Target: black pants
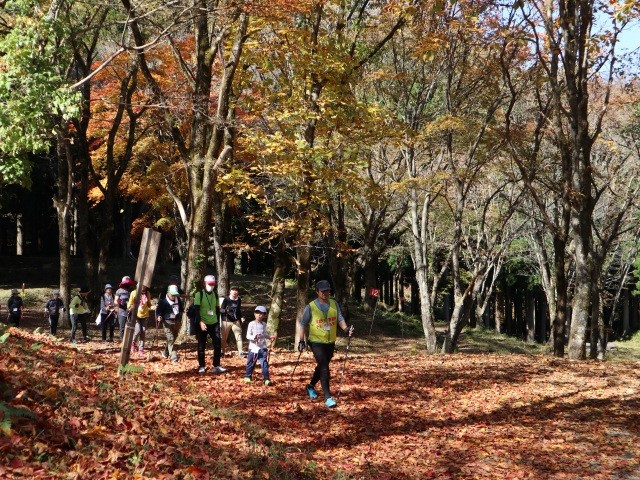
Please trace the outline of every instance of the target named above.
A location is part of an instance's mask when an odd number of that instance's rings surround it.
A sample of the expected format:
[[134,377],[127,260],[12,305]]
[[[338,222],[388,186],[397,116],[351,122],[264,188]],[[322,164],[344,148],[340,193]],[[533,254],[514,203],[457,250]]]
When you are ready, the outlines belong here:
[[9,325],[12,325],[16,327],[19,327],[19,325],[21,317],[18,313],[18,315],[11,313],[8,316],[8,321]]
[[104,342],[107,338],[106,336],[107,332],[107,329],[109,329],[109,340],[113,340],[115,324],[115,317],[116,313],[108,312],[106,313],[101,313],[101,329],[102,339]]
[[58,325],[59,315],[55,314],[57,315],[49,315],[50,331],[51,334],[54,335],[56,334]]
[[89,317],[89,313],[85,313],[83,314],[77,314],[71,315],[71,340],[74,340],[77,329],[78,323],[79,322],[81,326],[83,337],[86,341],[88,338],[87,325]]
[[314,387],[319,380],[326,400],[331,397],[330,388],[330,374],[329,365],[335,350],[335,343],[324,343],[308,342],[317,364],[310,382],[310,385]]
[[197,352],[199,367],[205,367],[205,352],[208,337],[211,337],[214,349],[213,362],[214,367],[220,366],[221,352],[221,340],[220,323],[219,321],[214,324],[206,324],[206,331],[202,330],[198,324],[197,336],[198,344]]

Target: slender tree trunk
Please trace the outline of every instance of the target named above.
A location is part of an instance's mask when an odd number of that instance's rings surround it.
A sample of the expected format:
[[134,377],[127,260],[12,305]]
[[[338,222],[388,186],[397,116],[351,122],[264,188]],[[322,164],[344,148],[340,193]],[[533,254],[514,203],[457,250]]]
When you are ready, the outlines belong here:
[[[71,297],[70,293],[71,221],[73,206],[72,176],[73,166],[71,149],[64,133],[57,132],[57,173],[56,184],[57,188],[54,203],[57,213],[60,271],[59,282],[60,292],[64,305],[68,307]],[[68,318],[68,309],[60,313],[60,326],[63,327],[67,324],[64,320]]]
[[504,288],[501,281],[501,283],[496,290],[495,303],[495,331],[499,334],[504,332],[505,314],[505,297]]
[[[310,271],[311,249],[309,245],[302,245],[297,247],[296,251],[297,257],[297,270],[296,274],[297,282],[296,305],[296,325],[299,324],[305,307],[308,303],[308,293],[310,285]],[[300,340],[298,337],[296,328],[296,339],[295,344],[297,345]]]
[[284,242],[280,242],[276,249],[275,267],[272,279],[271,302],[267,323],[267,330],[273,335],[278,336],[278,332],[284,304],[284,296],[286,275],[289,269],[289,257],[284,246]]
[[217,193],[214,193],[212,200],[213,222],[214,226],[213,231],[213,242],[215,257],[216,272],[218,284],[218,292],[221,296],[226,295],[229,291],[230,283],[228,265],[228,252],[223,246],[226,240],[230,227],[228,219],[228,213],[223,204],[221,196]]

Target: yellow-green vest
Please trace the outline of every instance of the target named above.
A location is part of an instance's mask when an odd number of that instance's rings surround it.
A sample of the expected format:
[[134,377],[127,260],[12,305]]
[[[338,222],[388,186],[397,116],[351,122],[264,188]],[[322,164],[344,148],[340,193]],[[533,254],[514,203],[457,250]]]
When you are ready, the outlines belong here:
[[338,308],[335,300],[331,299],[329,301],[329,308],[326,317],[314,301],[309,304],[311,315],[311,320],[309,328],[309,341],[319,343],[334,343],[336,339],[336,335],[338,320]]

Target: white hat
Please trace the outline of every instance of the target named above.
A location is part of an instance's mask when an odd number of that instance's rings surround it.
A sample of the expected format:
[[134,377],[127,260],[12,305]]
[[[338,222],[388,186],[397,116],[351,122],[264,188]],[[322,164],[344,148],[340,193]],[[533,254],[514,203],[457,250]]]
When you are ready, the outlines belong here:
[[263,313],[267,313],[267,309],[263,306],[259,305],[258,307],[257,305],[254,311]]
[[204,277],[204,280],[205,284],[210,285],[214,285],[216,284],[216,280],[215,276],[211,275],[208,275]]

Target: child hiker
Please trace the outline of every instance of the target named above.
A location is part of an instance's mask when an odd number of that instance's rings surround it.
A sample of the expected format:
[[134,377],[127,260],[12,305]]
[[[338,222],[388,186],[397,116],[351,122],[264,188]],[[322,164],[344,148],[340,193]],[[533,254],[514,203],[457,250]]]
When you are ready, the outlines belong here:
[[60,291],[56,289],[52,293],[52,298],[49,299],[45,305],[45,312],[48,316],[48,320],[50,325],[50,335],[56,335],[60,312],[64,310],[64,304],[60,296]]
[[[262,374],[265,387],[273,384],[269,377],[268,354],[268,348],[266,340],[267,336],[265,318],[266,320],[267,309],[263,306],[256,306],[254,313],[255,320],[249,323],[246,338],[250,341],[249,345],[247,362],[244,381],[248,383],[252,382],[251,381],[256,362],[261,362]],[[274,340],[275,336],[268,336],[270,341]]]

